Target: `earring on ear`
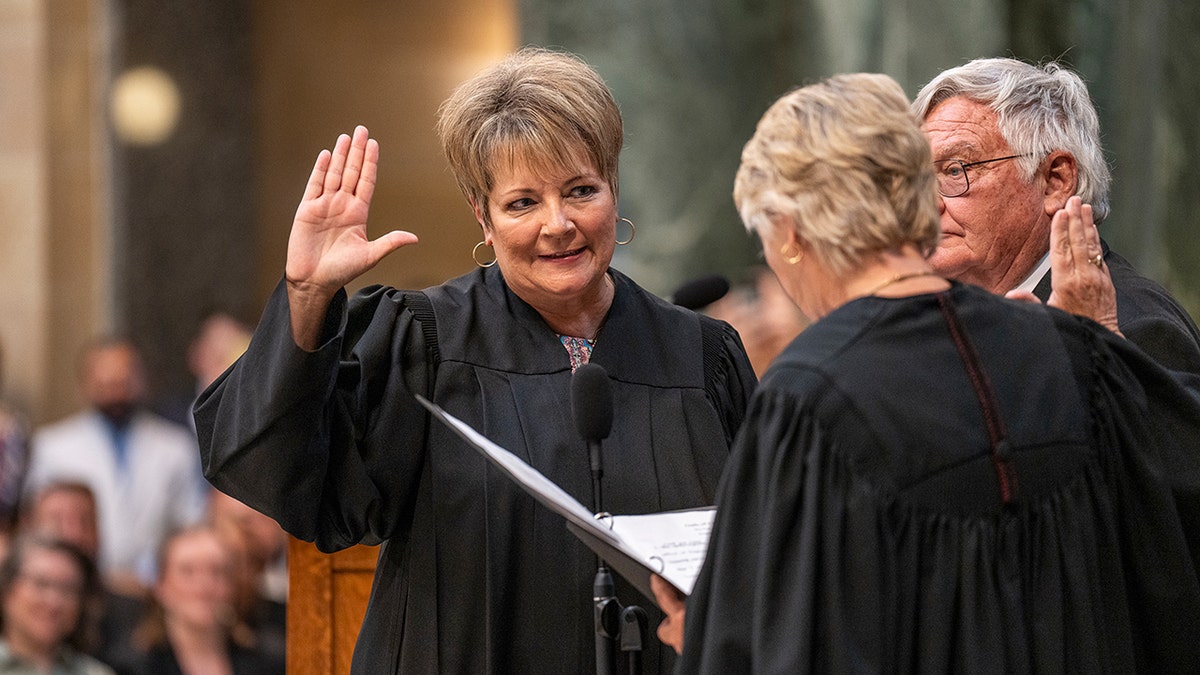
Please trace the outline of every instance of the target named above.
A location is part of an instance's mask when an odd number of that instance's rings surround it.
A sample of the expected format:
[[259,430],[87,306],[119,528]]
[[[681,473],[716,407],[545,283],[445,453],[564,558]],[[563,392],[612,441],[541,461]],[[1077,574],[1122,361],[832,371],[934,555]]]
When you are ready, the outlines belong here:
[[617,220],[618,223],[623,222],[627,223],[630,228],[630,233],[628,238],[622,241],[618,238],[615,243],[618,245],[625,245],[630,243],[636,237],[636,230],[632,220],[622,217]]
[[472,251],[472,257],[475,263],[481,268],[486,268],[490,267],[496,263],[496,259],[495,257],[489,262],[484,263],[479,261],[477,255],[479,248],[488,246],[484,240],[475,245]]
[[788,252],[789,243],[786,243],[780,247],[780,253],[783,257],[784,261],[790,264],[794,265],[800,262],[804,257],[804,252],[798,248],[798,252],[792,256]]

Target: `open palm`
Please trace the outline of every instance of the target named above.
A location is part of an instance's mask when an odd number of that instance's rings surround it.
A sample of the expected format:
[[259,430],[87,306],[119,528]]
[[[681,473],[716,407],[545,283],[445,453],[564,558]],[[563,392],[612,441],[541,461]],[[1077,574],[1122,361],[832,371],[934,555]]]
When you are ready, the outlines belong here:
[[368,212],[376,181],[379,147],[377,141],[370,139],[366,127],[358,126],[351,137],[344,134],[339,137],[332,152],[324,150],[319,154],[296,213],[288,243],[286,274],[289,284],[320,296],[330,296],[355,278],[375,266],[382,258],[399,247],[416,242],[416,237],[409,232],[393,231],[373,241],[367,237]]

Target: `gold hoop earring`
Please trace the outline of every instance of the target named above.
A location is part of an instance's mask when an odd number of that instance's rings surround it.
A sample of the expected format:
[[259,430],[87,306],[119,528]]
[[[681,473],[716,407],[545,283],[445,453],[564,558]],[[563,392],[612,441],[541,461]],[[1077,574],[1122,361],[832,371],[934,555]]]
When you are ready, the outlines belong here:
[[800,262],[804,257],[804,252],[798,249],[798,253],[794,255],[789,255],[788,250],[789,244],[786,243],[780,247],[780,253],[783,257],[784,261],[790,264],[794,265]]
[[486,268],[490,267],[496,263],[496,259],[494,257],[492,261],[485,263],[479,262],[477,255],[478,251],[481,246],[487,246],[486,241],[481,241],[475,245],[472,251],[472,257],[477,266],[481,268]]
[[623,241],[619,239],[615,240],[617,245],[627,245],[636,237],[636,229],[632,221],[627,218],[622,217],[617,219],[618,224],[623,221],[629,225],[631,231],[629,237]]

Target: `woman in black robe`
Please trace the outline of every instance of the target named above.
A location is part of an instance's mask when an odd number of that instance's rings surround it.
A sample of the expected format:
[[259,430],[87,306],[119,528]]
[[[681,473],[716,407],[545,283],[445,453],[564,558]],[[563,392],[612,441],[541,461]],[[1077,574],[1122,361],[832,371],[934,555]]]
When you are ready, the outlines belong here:
[[[412,394],[422,394],[516,454],[587,505],[593,500],[587,448],[571,421],[570,384],[573,369],[587,361],[604,367],[612,383],[614,424],[603,450],[603,508],[614,513],[639,513],[712,504],[720,472],[755,380],[737,334],[727,325],[664,302],[609,266],[615,245],[632,237],[617,227],[617,160],[622,144],[621,117],[610,92],[595,72],[572,56],[527,48],[462,85],[441,109],[438,129],[451,167],[481,226],[484,240],[475,249],[482,269],[422,292],[370,287],[349,300],[342,288],[390,252],[416,241],[414,234],[396,231],[368,241],[366,224],[380,147],[361,126],[319,155],[291,230],[286,269],[244,356],[203,394],[194,409],[205,474],[216,487],[277,520],[290,533],[327,551],[382,542],[375,581],[352,663],[356,673],[583,673],[596,669],[591,595],[597,559],[568,533],[562,519],[541,507],[448,430],[432,423]],[[652,643],[643,654],[647,673],[666,671],[675,654]],[[618,596],[626,605],[645,603],[618,584]],[[479,259],[494,248],[494,263]]]
[[[1195,441],[1200,409],[1172,377],[1117,335],[1090,321],[1036,304],[1020,303],[935,276],[925,258],[938,242],[938,211],[935,178],[928,146],[897,83],[882,75],[847,75],[797,90],[781,98],[764,116],[743,152],[734,195],[746,227],[761,237],[767,261],[797,304],[815,320],[770,367],[754,396],[718,492],[718,511],[705,565],[686,605],[662,579],[654,579],[657,600],[669,611],[659,636],[682,650],[680,673],[849,673],[1182,672],[1200,665],[1200,592],[1196,560],[1197,468]],[[1056,276],[1104,274],[1087,260],[1100,252],[1099,238],[1076,197],[1055,218]],[[1165,432],[1190,429],[1191,444]]]

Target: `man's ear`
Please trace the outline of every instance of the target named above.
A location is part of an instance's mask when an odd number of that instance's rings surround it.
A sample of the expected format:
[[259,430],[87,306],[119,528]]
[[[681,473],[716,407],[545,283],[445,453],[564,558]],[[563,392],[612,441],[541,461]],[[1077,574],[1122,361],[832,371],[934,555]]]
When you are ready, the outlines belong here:
[[1054,151],[1043,162],[1040,169],[1045,180],[1044,207],[1046,215],[1051,217],[1065,206],[1068,199],[1076,194],[1078,183],[1078,166],[1075,158],[1071,153],[1064,151]]

